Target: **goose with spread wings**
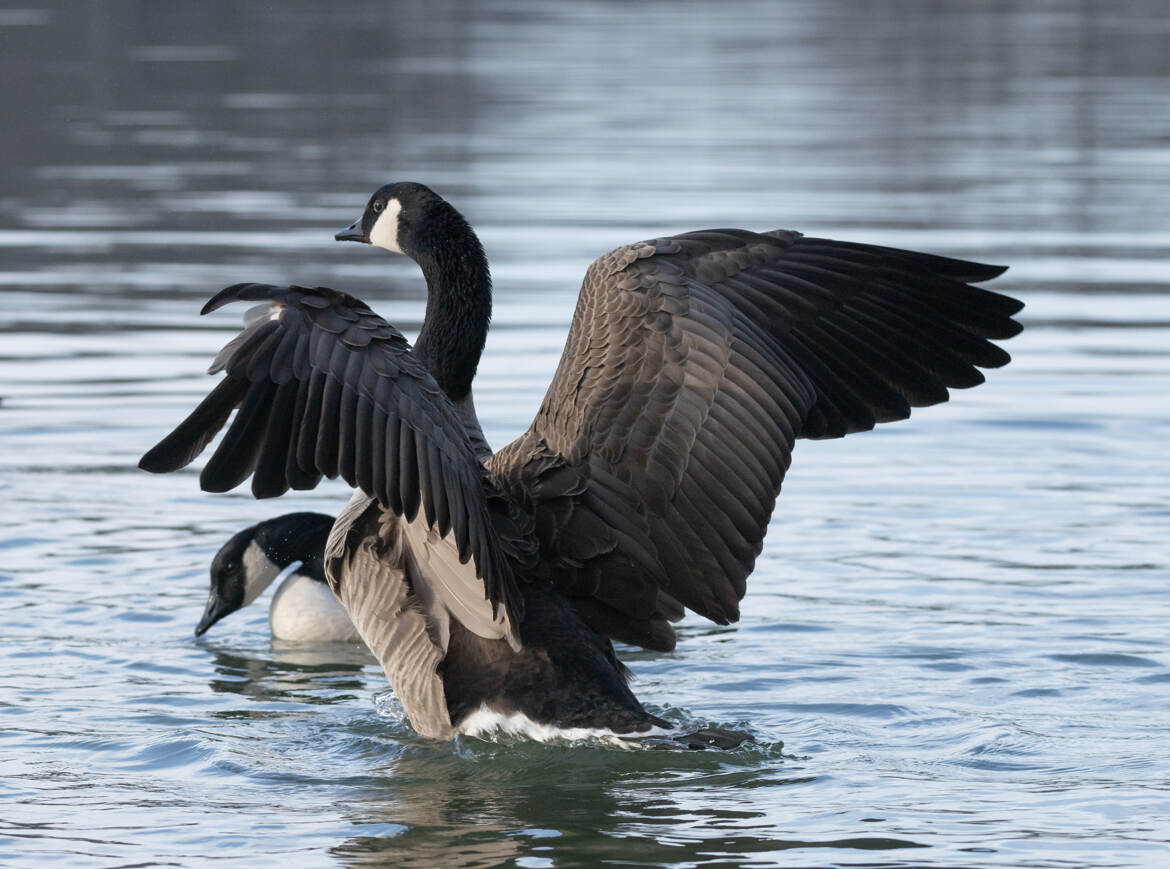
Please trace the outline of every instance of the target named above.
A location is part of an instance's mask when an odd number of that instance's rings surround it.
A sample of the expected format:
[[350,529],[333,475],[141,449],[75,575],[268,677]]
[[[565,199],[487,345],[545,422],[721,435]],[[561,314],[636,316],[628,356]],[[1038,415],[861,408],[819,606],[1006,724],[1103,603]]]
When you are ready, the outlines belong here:
[[594,261],[585,276],[561,361],[533,424],[521,436],[493,454],[477,421],[471,389],[491,316],[491,278],[480,240],[454,206],[422,184],[397,182],[376,190],[358,221],[335,236],[406,254],[421,267],[429,291],[424,322],[414,346],[363,302],[333,289],[238,283],[210,299],[203,314],[237,300],[259,302],[210,368],[224,377],[189,417],[142,459],[141,468],[162,473],[190,464],[232,419],[199,479],[203,490],[222,493],[252,477],[252,492],[263,499],[339,476],[357,491],[332,527],[325,553],[327,579],[366,643],[379,659],[414,729],[440,740],[497,726],[537,735],[597,732],[635,734],[667,726],[634,698],[612,640],[659,651],[675,647],[674,623],[688,609],[722,625],[735,621],[797,439],[839,437],[910,416],[911,408],[947,401],[950,389],[973,387],[1010,356],[992,341],[1017,334],[1019,301],[972,285],[1001,275],[1005,268],[903,250],[807,237],[793,231],[704,230],[622,246]]

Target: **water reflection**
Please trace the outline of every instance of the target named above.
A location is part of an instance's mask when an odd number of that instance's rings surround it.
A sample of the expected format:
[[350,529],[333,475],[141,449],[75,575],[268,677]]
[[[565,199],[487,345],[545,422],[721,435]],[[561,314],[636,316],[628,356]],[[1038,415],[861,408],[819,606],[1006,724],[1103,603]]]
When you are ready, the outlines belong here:
[[213,691],[242,695],[263,701],[282,699],[304,703],[343,703],[356,698],[354,692],[365,689],[365,681],[360,677],[373,660],[367,651],[338,643],[320,647],[280,648],[274,640],[270,657],[258,657],[239,650],[216,648],[212,664],[219,677],[208,683]]
[[240,694],[251,699],[263,701],[285,700],[303,703],[325,704],[351,702],[365,693],[364,671],[375,661],[365,649],[342,643],[312,645],[273,640],[269,654],[262,657],[241,649],[223,646],[200,640],[199,645],[210,646],[214,654],[211,663],[218,677],[208,683],[212,691],[219,693]]

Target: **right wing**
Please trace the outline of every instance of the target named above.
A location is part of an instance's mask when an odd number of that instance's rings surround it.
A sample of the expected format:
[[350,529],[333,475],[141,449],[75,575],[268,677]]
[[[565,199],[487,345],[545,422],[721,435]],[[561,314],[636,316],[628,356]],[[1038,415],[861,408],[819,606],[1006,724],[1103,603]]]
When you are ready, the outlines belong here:
[[185,467],[206,447],[236,409],[235,419],[200,475],[200,487],[209,492],[229,491],[250,476],[255,497],[275,497],[290,489],[312,489],[323,477],[340,477],[411,523],[421,510],[427,525],[443,536],[452,533],[460,562],[474,559],[475,573],[482,581],[481,598],[490,601],[496,619],[501,606],[513,626],[522,618],[523,601],[514,584],[513,565],[532,559],[532,546],[523,517],[491,484],[456,411],[402,335],[358,299],[331,289],[239,284],[220,291],[201,311],[205,314],[237,299],[269,303],[249,310],[245,328],[222,349],[209,371],[227,375],[180,425],[142,458],[139,467],[157,474]]
[[977,367],[999,367],[1010,357],[989,340],[1014,336],[1021,327],[1010,317],[1023,306],[1013,299],[967,285],[1000,275],[1002,268],[893,249],[811,238],[783,230],[765,233],[720,228],[628,245],[598,259],[588,270],[558,370],[530,430],[488,460],[499,486],[530,509],[552,578],[596,629],[627,642],[665,650],[674,646],[669,620],[681,617],[683,605],[720,624],[735,621],[797,438],[838,437],[910,416],[910,408],[948,400],[948,389],[974,386],[984,379]]

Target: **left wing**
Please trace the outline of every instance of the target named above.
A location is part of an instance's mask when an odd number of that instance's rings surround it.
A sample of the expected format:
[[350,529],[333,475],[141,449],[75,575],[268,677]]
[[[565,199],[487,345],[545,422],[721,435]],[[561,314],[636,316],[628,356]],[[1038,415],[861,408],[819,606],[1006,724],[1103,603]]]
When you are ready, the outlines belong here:
[[236,410],[228,431],[200,475],[200,486],[208,492],[230,491],[251,475],[253,494],[261,499],[315,486],[322,477],[339,477],[377,500],[382,507],[413,522],[421,510],[427,526],[444,536],[452,532],[460,561],[473,560],[487,600],[505,608],[515,625],[522,616],[522,599],[514,586],[513,565],[531,559],[532,545],[514,507],[495,490],[476,454],[457,412],[403,336],[358,299],[332,289],[240,284],[222,290],[201,310],[204,315],[234,300],[267,301],[247,312],[245,329],[220,351],[209,371],[227,375],[180,425],[142,458],[139,467],[157,473],[178,470],[199,455]]

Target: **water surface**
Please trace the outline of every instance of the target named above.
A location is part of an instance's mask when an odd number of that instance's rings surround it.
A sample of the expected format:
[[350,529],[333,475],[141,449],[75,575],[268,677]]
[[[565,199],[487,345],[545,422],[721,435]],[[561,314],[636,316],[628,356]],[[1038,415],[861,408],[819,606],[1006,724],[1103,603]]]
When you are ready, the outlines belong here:
[[[553,866],[1163,866],[1170,858],[1170,601],[1170,451],[1170,302],[1166,281],[1170,231],[1170,37],[1162,4],[762,2],[716,4],[522,3],[171,4],[30,2],[0,9],[4,179],[0,208],[0,566],[5,671],[0,677],[0,863],[6,866],[236,865]],[[592,258],[626,241],[708,226],[780,227],[1011,264],[998,286],[1028,302],[1012,363],[980,388],[869,435],[800,445],[737,626],[685,621],[676,653],[624,652],[646,704],[669,719],[750,728],[759,744],[727,754],[616,750],[605,746],[421,740],[386,711],[382,672],[363,652],[273,644],[259,605],[194,640],[213,551],[243,525],[295,508],[337,512],[348,494],[339,483],[271,502],[199,493],[194,471],[151,478],[135,462],[210,386],[205,365],[240,322],[232,309],[200,320],[199,305],[222,285],[247,279],[333,285],[361,295],[407,332],[417,331],[425,296],[413,263],[331,240],[380,182],[420,179],[451,197],[481,231],[498,285],[494,326],[475,391],[490,441],[500,446],[528,425],[558,358],[580,279]]]

